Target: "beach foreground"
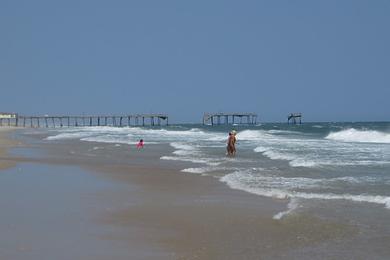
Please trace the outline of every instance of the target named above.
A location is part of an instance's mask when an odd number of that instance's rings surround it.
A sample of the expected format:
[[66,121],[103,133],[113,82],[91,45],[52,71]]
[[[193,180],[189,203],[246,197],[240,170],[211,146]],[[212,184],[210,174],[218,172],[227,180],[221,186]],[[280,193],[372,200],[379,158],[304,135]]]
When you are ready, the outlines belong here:
[[[289,200],[263,197],[232,189],[213,177],[180,172],[184,168],[191,166],[186,163],[160,160],[161,156],[171,148],[166,145],[151,145],[140,151],[127,145],[95,143],[70,140],[53,142],[43,141],[46,135],[42,132],[20,131],[11,135],[23,141],[26,148],[15,148],[10,155],[1,155],[9,163],[18,165],[14,168],[6,170],[0,177],[8,189],[1,189],[1,206],[7,212],[1,224],[8,232],[2,233],[2,239],[13,238],[0,249],[0,258],[15,259],[81,259],[328,259],[384,259],[390,255],[389,247],[390,237],[385,234],[367,240],[364,235],[367,228],[346,218],[338,219],[308,211],[292,213],[278,220],[273,217],[279,213],[286,211]],[[23,193],[37,199],[24,202],[22,197],[17,195],[20,187],[28,187]],[[9,149],[9,141],[2,135],[0,145],[4,148]],[[44,225],[41,219],[53,219],[52,224]],[[64,199],[60,201],[46,199],[57,196]],[[20,225],[27,228],[13,232]],[[38,242],[24,238],[38,238]],[[47,228],[32,228],[40,225]]]
[[8,139],[8,134],[14,130],[13,128],[0,128],[0,159],[1,157],[0,164],[0,170],[15,166],[15,162],[11,161],[13,160],[8,160],[7,155],[7,150],[13,147],[16,147],[19,143],[16,141],[9,138]]

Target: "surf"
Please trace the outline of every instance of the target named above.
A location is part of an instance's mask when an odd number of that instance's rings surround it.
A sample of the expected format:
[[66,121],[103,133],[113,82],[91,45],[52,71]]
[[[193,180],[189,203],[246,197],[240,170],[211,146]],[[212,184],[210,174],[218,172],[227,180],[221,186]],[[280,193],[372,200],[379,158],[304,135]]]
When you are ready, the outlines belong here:
[[[269,181],[264,187],[261,182],[256,181],[256,177],[251,176],[248,172],[236,171],[220,178],[220,181],[227,184],[230,188],[245,191],[254,194],[266,197],[270,197],[278,199],[306,199],[310,200],[314,199],[323,200],[343,200],[362,203],[363,202],[383,205],[385,208],[390,209],[390,196],[367,194],[357,194],[341,193],[339,194],[330,192],[322,193],[318,193],[303,191],[299,191],[293,190],[298,187],[302,188],[312,189],[316,187],[320,187],[321,180],[317,180],[304,178],[293,178],[289,181],[290,178],[284,178],[270,177],[263,177],[259,176],[258,178]],[[301,180],[305,180],[306,184],[302,187]]]
[[372,130],[358,130],[354,128],[351,128],[343,130],[337,132],[333,132],[329,133],[326,137],[326,139],[330,140],[346,142],[370,143],[380,143],[389,144],[390,142],[390,133],[383,132]]

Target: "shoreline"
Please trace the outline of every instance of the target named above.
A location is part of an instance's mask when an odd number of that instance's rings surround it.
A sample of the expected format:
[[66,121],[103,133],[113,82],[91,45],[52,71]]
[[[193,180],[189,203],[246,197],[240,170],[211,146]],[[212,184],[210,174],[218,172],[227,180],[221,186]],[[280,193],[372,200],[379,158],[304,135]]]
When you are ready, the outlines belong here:
[[20,141],[12,139],[10,136],[17,128],[14,128],[10,127],[4,128],[0,127],[0,170],[3,170],[14,167],[16,164],[16,162],[12,160],[11,159],[9,155],[9,150],[18,146],[22,145]]
[[[326,219],[312,214],[297,212],[279,220],[273,219],[274,214],[285,212],[289,201],[265,197],[230,188],[216,178],[195,174],[180,172],[183,166],[191,166],[186,163],[159,160],[160,156],[170,148],[166,146],[152,145],[141,151],[134,150],[125,145],[121,145],[75,141],[48,142],[42,141],[32,147],[41,151],[36,158],[30,157],[26,160],[43,164],[78,166],[96,175],[99,179],[125,186],[125,190],[114,188],[103,195],[105,199],[116,203],[110,210],[102,210],[96,217],[99,225],[115,227],[116,231],[109,234],[102,235],[102,239],[115,243],[127,244],[129,248],[142,248],[144,254],[154,259],[250,259],[277,259],[313,259],[313,255],[306,252],[322,249],[319,259],[330,257],[346,257],[346,253],[341,251],[332,252],[325,249],[342,241],[349,243],[357,236],[358,228],[349,222]],[[39,140],[42,140],[42,136],[36,136]]]
[[[52,149],[61,149],[55,157],[63,158],[67,151],[72,151],[70,157],[78,159],[84,154],[90,154],[86,160],[91,162],[82,166],[120,183],[131,183],[139,191],[128,196],[137,199],[136,205],[129,208],[120,210],[106,216],[103,223],[110,223],[126,229],[133,227],[141,227],[148,230],[145,238],[153,245],[163,246],[170,254],[174,254],[176,259],[190,259],[196,256],[202,259],[211,259],[239,257],[235,252],[247,247],[254,248],[246,255],[251,258],[262,256],[278,257],[278,251],[291,251],[295,247],[300,247],[304,244],[320,244],[323,238],[329,239],[355,232],[350,227],[308,216],[278,220],[273,219],[273,215],[286,211],[289,201],[259,196],[245,191],[232,189],[218,179],[209,176],[180,172],[181,169],[193,166],[185,162],[176,162],[160,160],[161,156],[173,150],[170,146],[151,145],[145,150],[139,151],[128,149],[128,145],[120,145],[91,142],[68,141],[49,144],[52,156],[56,154]],[[108,154],[115,154],[109,159],[104,157]],[[307,231],[300,234],[300,228]],[[310,229],[305,228],[306,224]],[[171,236],[163,237],[167,234]]]

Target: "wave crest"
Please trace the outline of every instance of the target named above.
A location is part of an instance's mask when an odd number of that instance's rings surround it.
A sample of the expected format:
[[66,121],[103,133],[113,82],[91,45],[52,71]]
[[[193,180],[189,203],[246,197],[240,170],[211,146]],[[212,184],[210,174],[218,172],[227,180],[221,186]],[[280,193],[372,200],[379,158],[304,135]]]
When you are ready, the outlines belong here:
[[254,184],[253,179],[255,177],[245,172],[236,171],[220,178],[220,181],[226,183],[230,188],[244,191],[262,196],[280,199],[309,199],[332,200],[345,200],[355,202],[363,202],[384,205],[386,209],[390,209],[390,196],[362,194],[349,194],[347,193],[339,194],[328,192],[322,193],[318,193],[306,191],[298,191],[291,189],[300,184],[298,183],[293,183],[298,180],[300,182],[304,179],[306,188],[312,188],[319,184],[322,180],[310,180],[306,178],[295,178],[286,183],[285,182],[289,178],[278,178],[280,179],[269,177],[257,177],[263,180],[267,180],[268,178],[269,183],[263,186]]
[[349,128],[349,129],[342,130],[337,132],[332,132],[328,134],[329,135],[324,138],[331,140],[347,142],[351,142],[374,143],[390,143],[390,133],[381,132],[372,130],[358,130],[353,128]]

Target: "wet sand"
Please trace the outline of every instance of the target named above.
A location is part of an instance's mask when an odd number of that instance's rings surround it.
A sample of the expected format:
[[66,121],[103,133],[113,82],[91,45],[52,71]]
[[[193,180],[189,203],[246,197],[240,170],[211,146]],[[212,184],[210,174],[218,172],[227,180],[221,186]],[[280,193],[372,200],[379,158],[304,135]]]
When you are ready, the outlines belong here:
[[3,169],[9,168],[15,166],[15,162],[11,160],[8,159],[8,150],[13,147],[15,147],[21,143],[14,140],[9,137],[9,136],[11,132],[15,130],[14,128],[1,128],[0,126],[0,170]]
[[[313,214],[295,213],[279,220],[272,219],[274,215],[286,209],[288,201],[262,197],[231,189],[215,178],[180,172],[180,169],[192,166],[187,164],[160,160],[159,158],[171,148],[161,145],[151,145],[140,151],[126,145],[122,145],[80,142],[76,141],[42,142],[37,141],[30,147],[32,155],[28,156],[24,155],[29,162],[47,165],[80,167],[86,172],[91,173],[102,182],[111,185],[97,196],[91,196],[87,203],[96,203],[91,229],[108,228],[93,237],[105,243],[106,249],[104,255],[94,254],[95,259],[113,256],[106,259],[330,259],[355,259],[357,254],[365,258],[364,252],[353,253],[343,250],[327,250],[342,242],[349,245],[360,231],[353,223],[322,218]],[[31,137],[39,140],[44,137],[38,134]],[[90,250],[91,245],[85,244],[86,251]],[[81,239],[79,247],[84,245]],[[79,237],[84,234],[75,233]]]

